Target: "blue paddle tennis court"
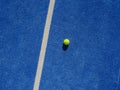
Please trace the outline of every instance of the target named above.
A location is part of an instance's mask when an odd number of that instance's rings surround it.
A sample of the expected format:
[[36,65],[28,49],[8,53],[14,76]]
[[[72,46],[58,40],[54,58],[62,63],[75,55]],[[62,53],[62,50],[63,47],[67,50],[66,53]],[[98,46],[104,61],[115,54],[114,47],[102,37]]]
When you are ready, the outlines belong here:
[[[120,90],[120,0],[0,0],[0,90]],[[63,40],[67,38],[71,41],[69,46],[65,51],[63,48]],[[38,74],[38,79],[36,78]],[[45,29],[47,32],[46,34]]]

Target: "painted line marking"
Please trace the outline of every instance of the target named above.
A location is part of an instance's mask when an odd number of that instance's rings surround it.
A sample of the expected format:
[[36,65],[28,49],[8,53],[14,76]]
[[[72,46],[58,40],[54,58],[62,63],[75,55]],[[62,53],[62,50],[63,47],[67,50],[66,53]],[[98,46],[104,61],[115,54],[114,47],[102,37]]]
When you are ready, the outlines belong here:
[[40,85],[40,81],[42,73],[42,72],[44,61],[46,50],[48,39],[50,28],[52,18],[53,12],[55,1],[56,0],[50,0],[48,11],[45,25],[44,32],[43,36],[41,49],[39,57],[37,69],[35,78],[33,90],[38,90]]

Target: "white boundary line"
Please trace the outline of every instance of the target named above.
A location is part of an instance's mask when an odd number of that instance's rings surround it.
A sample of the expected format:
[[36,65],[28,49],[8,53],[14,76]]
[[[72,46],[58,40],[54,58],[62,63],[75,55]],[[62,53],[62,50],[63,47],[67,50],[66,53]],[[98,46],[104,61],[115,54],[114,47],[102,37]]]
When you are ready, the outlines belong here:
[[41,49],[38,63],[36,74],[34,84],[33,90],[38,90],[40,85],[40,81],[42,73],[42,72],[44,61],[46,50],[48,39],[50,28],[52,18],[53,12],[55,1],[56,0],[50,0],[49,7],[48,6],[48,11],[47,15],[46,22],[44,30],[44,32],[43,36]]

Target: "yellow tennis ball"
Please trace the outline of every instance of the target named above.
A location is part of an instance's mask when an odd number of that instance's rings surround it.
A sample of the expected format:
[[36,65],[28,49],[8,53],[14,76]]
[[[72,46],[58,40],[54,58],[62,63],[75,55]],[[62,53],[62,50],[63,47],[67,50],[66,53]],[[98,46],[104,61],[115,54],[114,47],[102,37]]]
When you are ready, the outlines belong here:
[[65,45],[69,45],[70,44],[70,40],[68,39],[64,39],[63,44]]

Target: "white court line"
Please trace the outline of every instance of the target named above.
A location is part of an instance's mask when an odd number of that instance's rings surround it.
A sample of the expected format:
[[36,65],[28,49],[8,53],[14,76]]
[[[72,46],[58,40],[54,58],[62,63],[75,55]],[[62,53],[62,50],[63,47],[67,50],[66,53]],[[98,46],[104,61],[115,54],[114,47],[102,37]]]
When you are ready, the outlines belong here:
[[37,68],[35,79],[33,90],[38,90],[40,85],[40,81],[42,73],[42,72],[44,61],[46,50],[48,39],[50,28],[52,18],[53,12],[55,1],[56,0],[50,0],[49,7],[48,6],[48,11],[47,15],[46,22],[45,26],[44,31],[42,42],[40,54]]

